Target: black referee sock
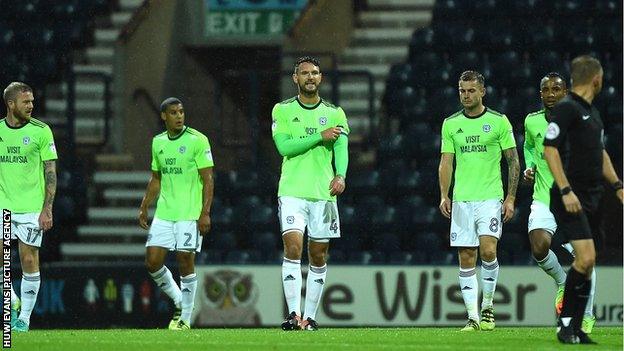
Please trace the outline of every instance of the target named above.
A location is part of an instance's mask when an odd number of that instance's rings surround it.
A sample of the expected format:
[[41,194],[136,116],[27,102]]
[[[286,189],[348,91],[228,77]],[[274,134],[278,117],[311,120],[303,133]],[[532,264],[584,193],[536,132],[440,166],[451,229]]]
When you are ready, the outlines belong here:
[[[567,275],[564,294],[562,311],[560,317],[565,327],[571,323],[574,331],[578,331],[580,328],[591,285],[591,281],[586,280],[585,276],[572,267],[571,267]],[[570,320],[566,318],[571,318],[571,322],[565,323]]]

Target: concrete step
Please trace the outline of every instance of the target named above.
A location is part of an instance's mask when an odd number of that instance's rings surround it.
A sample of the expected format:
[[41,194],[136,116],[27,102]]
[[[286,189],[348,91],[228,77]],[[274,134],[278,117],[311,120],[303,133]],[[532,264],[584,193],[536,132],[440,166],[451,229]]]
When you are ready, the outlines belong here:
[[[87,212],[88,219],[93,222],[96,221],[101,222],[105,222],[108,224],[117,224],[123,221],[128,222],[130,221],[138,223],[138,207],[90,207]],[[154,209],[149,209],[149,217],[153,219]]]
[[117,40],[120,30],[121,29],[97,29],[94,31],[95,41],[95,46],[100,47],[113,47],[116,40]]
[[129,226],[87,225],[85,226],[79,226],[77,230],[79,236],[87,240],[94,237],[108,237],[117,236],[130,237],[137,238],[146,237],[147,231],[141,228],[137,225]]
[[139,206],[142,200],[145,193],[145,189],[125,189],[113,188],[109,188],[104,190],[103,194],[103,198],[108,201],[131,201],[138,202]]
[[151,172],[141,171],[98,171],[94,173],[93,180],[95,184],[117,185],[124,184],[146,186],[151,176]]
[[360,14],[357,20],[360,27],[367,28],[383,27],[402,28],[409,28],[413,30],[417,27],[430,23],[432,16],[432,12],[428,10],[406,11],[387,11],[365,11]]
[[[98,99],[103,99],[105,90],[105,86],[103,82],[99,81],[91,82],[84,82],[78,81],[75,86],[75,94],[77,100]],[[60,87],[60,91],[63,96],[67,96],[68,84],[65,82],[63,82]]]
[[94,64],[99,64],[108,65],[112,66],[114,57],[114,47],[91,47],[86,49],[86,56],[89,63]]
[[129,22],[133,15],[133,11],[125,11],[121,12],[115,12],[111,14],[111,22],[114,28],[121,28],[126,24]]
[[435,5],[435,0],[367,0],[368,9],[371,10],[421,10],[430,9]]
[[87,258],[91,259],[96,258],[109,258],[113,259],[119,257],[134,257],[138,259],[145,255],[145,244],[131,244],[127,243],[117,244],[95,243],[62,243],[60,249],[61,253],[66,260],[73,260],[81,258]]
[[[344,99],[357,98],[368,97],[369,93],[369,87],[367,83],[361,81],[359,82],[344,82],[340,84],[339,89],[341,100]],[[374,85],[373,96],[381,96],[385,90],[385,82],[375,82]],[[331,86],[327,85],[321,85],[320,91],[322,96],[330,96],[331,92]]]
[[113,65],[111,64],[89,64],[85,65],[74,65],[72,70],[76,73],[89,73],[94,72],[99,73],[103,73],[108,75],[111,76],[113,72]]
[[394,63],[404,61],[408,54],[408,45],[401,45],[399,46],[382,46],[378,47],[374,46],[367,46],[363,47],[357,46],[345,49],[340,58],[341,65],[344,64],[365,64]]
[[126,11],[131,11],[142,5],[146,0],[118,0],[119,6],[121,10]]
[[376,81],[384,81],[388,74],[390,70],[390,64],[341,64],[338,69],[347,70],[367,71],[372,74]]
[[403,45],[407,46],[414,31],[414,28],[373,28],[369,29],[365,28],[358,28],[353,31],[351,47],[358,45],[394,46],[398,46]]
[[[341,100],[340,106],[342,107],[345,112],[347,116],[356,115],[368,115],[369,111],[368,106],[369,108],[369,103],[368,99],[363,99],[353,99]],[[375,108],[374,112],[378,111],[381,104],[378,98],[374,102],[374,108]]]
[[[98,175],[99,172],[98,180],[102,180],[102,173],[106,172],[113,173],[117,173],[126,172],[134,166],[134,157],[130,154],[112,154],[100,153],[95,156],[96,165],[95,169],[100,170],[94,174]],[[148,178],[142,178],[144,182],[138,183],[144,187],[148,181],[150,172],[146,172]]]

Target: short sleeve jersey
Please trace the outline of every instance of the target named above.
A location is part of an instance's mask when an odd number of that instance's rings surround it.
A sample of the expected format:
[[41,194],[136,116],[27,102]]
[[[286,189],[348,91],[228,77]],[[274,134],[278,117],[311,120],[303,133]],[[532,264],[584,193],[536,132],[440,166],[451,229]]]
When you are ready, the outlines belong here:
[[16,128],[9,126],[5,118],[0,121],[0,208],[7,209],[17,213],[30,213],[42,211],[45,194],[45,186],[43,161],[57,160],[57,153],[52,132],[48,125],[32,117],[29,122],[20,127]]
[[151,170],[161,173],[161,188],[155,216],[160,219],[172,221],[197,220],[201,212],[203,201],[203,182],[199,174],[198,170],[214,166],[210,145],[207,137],[195,129],[185,126],[183,131],[176,137],[172,138],[165,132],[154,137],[152,143],[152,157]]
[[[281,174],[279,183],[278,196],[288,196],[316,200],[324,200],[335,201],[335,196],[330,196],[329,185],[334,176],[334,170],[332,165],[333,151],[333,142],[321,142],[299,155],[283,158]],[[307,106],[301,103],[296,96],[275,105],[272,112],[272,135],[285,134],[293,138],[301,138],[318,133],[328,128],[339,126],[345,135],[350,134],[346,116],[342,109],[323,100],[313,106]]]
[[525,139],[524,143],[526,167],[535,169],[535,179],[533,193],[533,199],[541,202],[546,205],[550,205],[550,190],[553,184],[554,179],[547,163],[543,155],[544,148],[543,143],[548,125],[545,110],[541,110],[530,114],[525,119]]
[[548,126],[544,145],[556,147],[560,154],[565,174],[573,187],[597,187],[601,185],[603,180],[602,172],[604,127],[598,110],[576,94],[570,93],[554,106],[551,112],[551,121]]
[[473,117],[465,115],[463,110],[450,116],[444,120],[442,128],[441,153],[455,153],[456,164],[453,194],[453,201],[478,201],[503,198],[503,192],[500,167],[502,150],[512,148],[516,146],[511,124],[505,115],[486,108],[482,114]]

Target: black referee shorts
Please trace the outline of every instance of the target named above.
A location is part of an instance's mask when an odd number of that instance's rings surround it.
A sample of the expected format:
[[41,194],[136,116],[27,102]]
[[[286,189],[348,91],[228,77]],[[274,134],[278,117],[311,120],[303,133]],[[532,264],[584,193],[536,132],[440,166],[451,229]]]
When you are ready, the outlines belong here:
[[563,203],[559,189],[556,185],[551,188],[550,195],[550,209],[554,216],[557,224],[557,234],[560,234],[569,241],[574,240],[593,239],[593,234],[598,234],[599,231],[600,217],[598,213],[598,207],[602,196],[603,190],[602,185],[590,188],[576,187],[572,187],[582,206],[583,210],[580,214],[574,214],[567,212]]

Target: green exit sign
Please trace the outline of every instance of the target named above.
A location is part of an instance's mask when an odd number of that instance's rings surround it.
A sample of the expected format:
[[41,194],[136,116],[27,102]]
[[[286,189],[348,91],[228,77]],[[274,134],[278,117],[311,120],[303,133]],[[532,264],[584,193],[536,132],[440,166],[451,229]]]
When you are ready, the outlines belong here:
[[294,23],[300,11],[284,10],[262,10],[250,11],[222,10],[220,11],[208,11],[206,15],[206,20],[205,33],[209,36],[236,35],[280,35],[288,31]]

